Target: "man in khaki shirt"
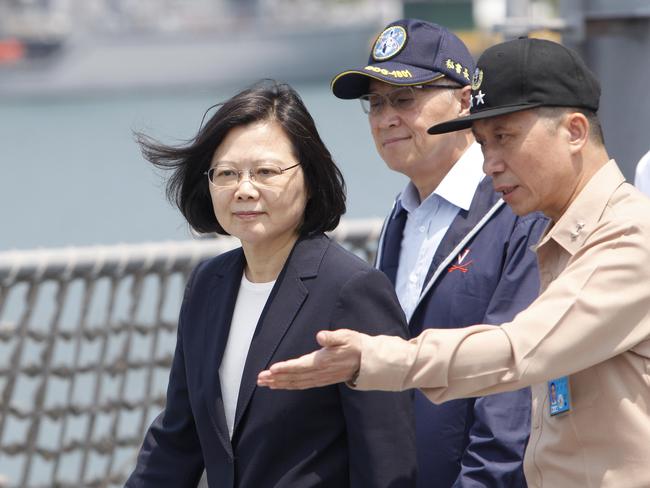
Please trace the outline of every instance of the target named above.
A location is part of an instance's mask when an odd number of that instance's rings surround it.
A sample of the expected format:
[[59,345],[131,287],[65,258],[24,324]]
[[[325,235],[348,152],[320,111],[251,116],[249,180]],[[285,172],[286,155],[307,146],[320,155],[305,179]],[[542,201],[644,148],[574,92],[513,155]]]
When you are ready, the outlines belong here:
[[488,48],[478,61],[473,80],[471,115],[431,127],[431,134],[471,128],[485,155],[484,170],[494,179],[494,187],[519,216],[540,209],[552,220],[536,249],[541,277],[541,295],[531,306],[500,327],[484,325],[448,330],[428,329],[410,342],[387,336],[372,337],[346,330],[319,332],[318,339],[323,349],[297,359],[277,364],[259,375],[258,384],[275,388],[306,388],[344,381],[359,389],[401,390],[418,387],[434,402],[512,390],[530,385],[532,390],[532,431],[525,459],[525,473],[529,487],[650,487],[650,220],[650,201],[628,183],[606,151],[596,113],[601,92],[597,80],[575,53],[554,42],[531,39],[517,39]]

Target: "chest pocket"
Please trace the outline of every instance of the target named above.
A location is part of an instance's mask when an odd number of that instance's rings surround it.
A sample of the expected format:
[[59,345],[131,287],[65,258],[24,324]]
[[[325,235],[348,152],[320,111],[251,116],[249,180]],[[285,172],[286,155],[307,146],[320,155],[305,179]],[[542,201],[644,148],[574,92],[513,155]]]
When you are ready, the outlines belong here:
[[474,270],[470,267],[466,272],[451,268],[451,263],[443,272],[444,274],[437,286],[430,290],[430,295],[429,313],[438,320],[452,327],[462,327],[482,323],[492,296],[495,284],[492,278],[477,266]]
[[464,259],[452,261],[443,272],[442,280],[434,294],[440,292],[450,298],[451,305],[450,316],[452,320],[460,325],[471,325],[483,322],[486,312],[499,278],[499,270],[490,268],[483,263],[478,263],[472,259],[472,255],[470,252]]

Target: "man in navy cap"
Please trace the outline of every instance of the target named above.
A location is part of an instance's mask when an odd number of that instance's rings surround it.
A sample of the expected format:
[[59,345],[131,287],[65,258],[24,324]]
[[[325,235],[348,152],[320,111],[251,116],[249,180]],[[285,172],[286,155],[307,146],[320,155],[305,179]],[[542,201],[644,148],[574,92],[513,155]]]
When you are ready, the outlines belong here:
[[[463,42],[445,27],[419,20],[406,19],[390,23],[378,37],[365,67],[342,72],[333,79],[331,87],[335,96],[344,99],[359,99],[366,113],[377,150],[388,167],[407,176],[410,181],[396,199],[381,236],[376,265],[392,279],[408,321],[411,335],[415,337],[426,327],[453,328],[482,323],[494,324],[509,320],[537,296],[539,284],[534,255],[528,248],[538,238],[546,222],[538,214],[517,218],[493,190],[491,180],[483,175],[481,148],[475,143],[470,131],[432,137],[426,131],[433,124],[468,113],[472,101],[470,85],[475,63]],[[523,485],[522,461],[530,423],[530,391],[523,391],[434,405],[419,391],[415,393],[415,404],[419,466],[419,487],[519,487]]]
[[479,58],[472,82],[473,104],[469,114],[430,127],[432,135],[471,128],[484,153],[484,168],[495,188],[518,216],[538,209],[550,218],[549,226],[535,248],[541,277],[540,297],[511,321],[497,326],[483,324],[454,330],[427,330],[409,342],[391,336],[370,337],[347,330],[319,331],[317,338],[323,349],[298,359],[271,366],[270,371],[260,373],[258,383],[275,388],[304,388],[345,381],[360,389],[399,390],[418,387],[433,402],[514,390],[530,384],[532,393],[532,430],[525,457],[526,482],[530,488],[650,487],[650,287],[650,200],[627,182],[614,160],[609,158],[597,114],[600,95],[599,82],[576,53],[559,44],[545,40],[521,38],[493,46]]

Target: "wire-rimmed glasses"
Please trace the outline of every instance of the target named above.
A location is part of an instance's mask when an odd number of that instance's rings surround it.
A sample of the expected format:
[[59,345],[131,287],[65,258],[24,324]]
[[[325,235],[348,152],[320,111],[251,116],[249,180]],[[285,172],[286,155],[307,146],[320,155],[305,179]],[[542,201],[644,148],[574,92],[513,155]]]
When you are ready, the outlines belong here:
[[430,89],[460,89],[464,87],[457,85],[411,85],[397,88],[386,93],[387,94],[371,93],[365,94],[359,97],[363,111],[367,114],[372,115],[377,115],[381,113],[387,105],[389,105],[400,112],[411,110],[415,105],[417,90]]
[[283,168],[273,163],[263,163],[247,169],[238,169],[230,165],[224,164],[218,164],[203,173],[208,176],[209,183],[217,188],[231,188],[237,186],[242,179],[244,174],[248,174],[249,181],[262,186],[276,186],[282,182],[281,175],[285,172],[300,165],[299,163]]

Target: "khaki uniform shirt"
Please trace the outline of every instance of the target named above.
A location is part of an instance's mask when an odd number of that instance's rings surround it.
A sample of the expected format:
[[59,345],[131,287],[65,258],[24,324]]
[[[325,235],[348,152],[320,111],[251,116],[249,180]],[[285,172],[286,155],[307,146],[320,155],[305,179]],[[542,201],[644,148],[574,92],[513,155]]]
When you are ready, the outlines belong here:
[[[508,323],[498,327],[483,325],[451,330],[429,329],[409,342],[386,336],[364,338],[360,373],[355,388],[399,390],[418,387],[435,403],[470,396],[481,396],[532,385],[532,431],[525,457],[525,474],[530,488],[650,487],[650,200],[626,182],[613,159],[599,170],[559,220],[545,234],[536,248],[539,264],[542,292],[538,299]],[[548,380],[569,375],[572,409],[568,413],[550,417]]]

